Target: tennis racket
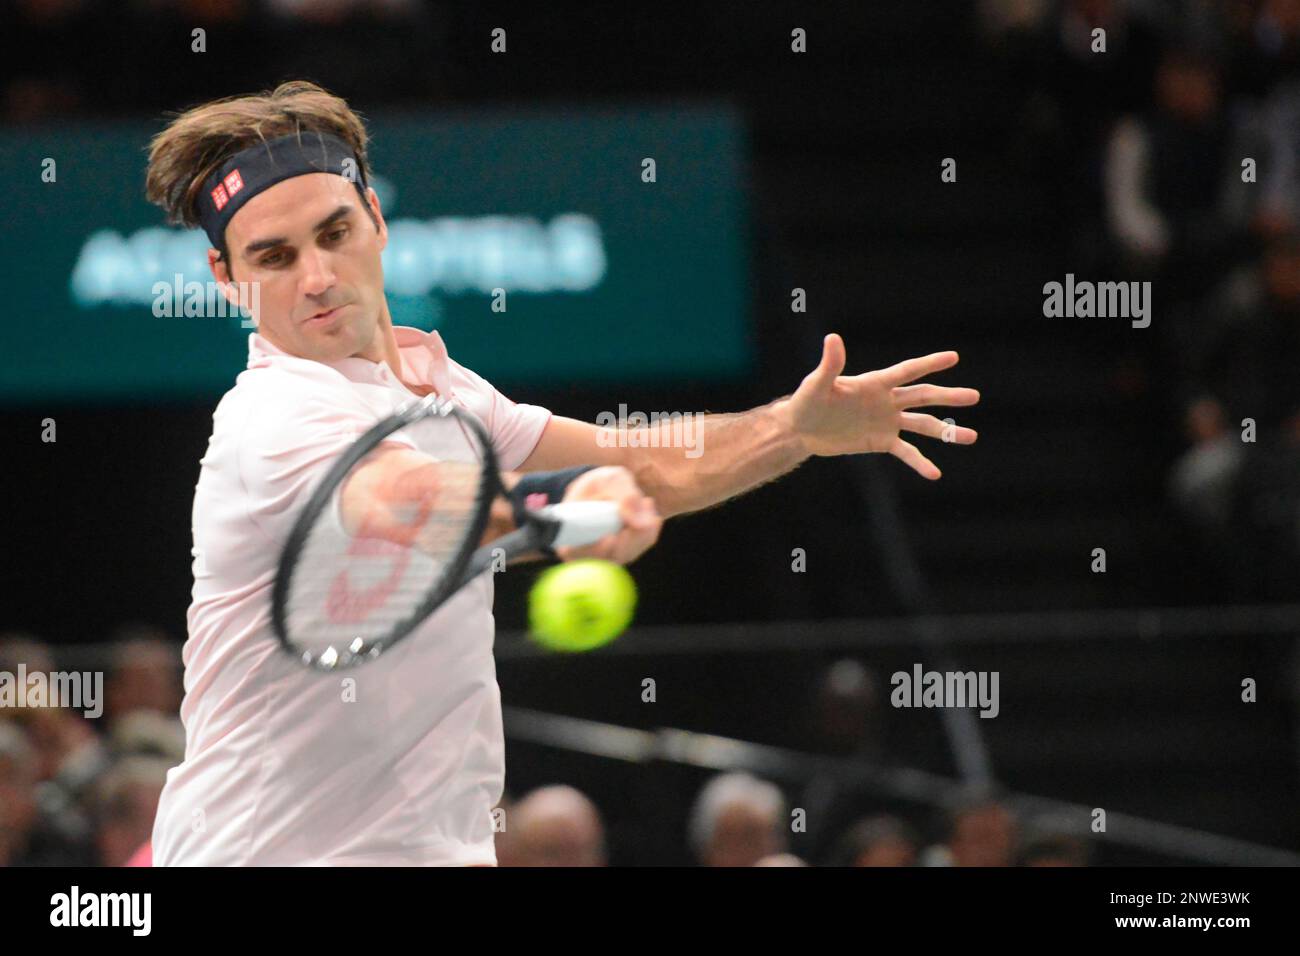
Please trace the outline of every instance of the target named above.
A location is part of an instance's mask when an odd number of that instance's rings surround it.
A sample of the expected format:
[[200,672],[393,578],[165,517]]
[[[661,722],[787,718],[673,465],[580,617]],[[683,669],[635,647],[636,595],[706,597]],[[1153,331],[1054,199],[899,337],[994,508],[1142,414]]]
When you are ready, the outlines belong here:
[[[331,467],[299,515],[282,549],[272,593],[272,625],[283,648],[306,666],[327,672],[371,661],[406,636],[475,576],[520,554],[550,547],[587,545],[623,528],[617,504],[606,500],[559,503],[528,511],[525,525],[480,547],[494,498],[506,495],[488,433],[473,415],[432,395],[412,402],[367,430]],[[408,473],[398,491],[399,534],[387,520],[382,536],[364,520],[347,528],[341,510],[341,490],[383,443],[400,432],[422,449],[421,433],[459,428],[474,452],[470,461],[434,459]]]

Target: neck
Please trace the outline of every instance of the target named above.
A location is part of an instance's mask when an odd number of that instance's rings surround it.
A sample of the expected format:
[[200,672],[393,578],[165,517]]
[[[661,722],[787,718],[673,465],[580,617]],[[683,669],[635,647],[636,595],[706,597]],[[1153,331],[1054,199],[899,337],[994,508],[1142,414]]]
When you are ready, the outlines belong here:
[[374,337],[366,349],[356,355],[377,363],[386,362],[395,375],[400,376],[402,370],[399,350],[387,302],[384,301]]

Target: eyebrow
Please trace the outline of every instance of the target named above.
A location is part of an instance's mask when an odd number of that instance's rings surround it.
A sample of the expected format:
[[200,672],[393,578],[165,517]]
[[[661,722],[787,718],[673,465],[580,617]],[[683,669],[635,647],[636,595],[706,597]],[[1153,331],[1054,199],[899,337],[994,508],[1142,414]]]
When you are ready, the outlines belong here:
[[[273,237],[252,242],[245,246],[244,255],[249,256],[263,250],[287,244],[289,240],[284,237]],[[332,212],[313,227],[313,232],[319,232],[340,219],[352,213],[354,209],[353,205],[345,203],[339,206]]]

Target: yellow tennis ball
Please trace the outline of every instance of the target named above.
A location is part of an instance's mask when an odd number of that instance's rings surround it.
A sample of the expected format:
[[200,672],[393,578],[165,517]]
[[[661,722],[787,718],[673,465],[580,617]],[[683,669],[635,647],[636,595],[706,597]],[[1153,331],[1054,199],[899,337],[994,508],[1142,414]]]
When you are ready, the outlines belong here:
[[625,568],[613,562],[595,559],[583,559],[554,566],[541,574],[530,591],[529,608],[530,636],[538,643],[552,650],[566,652],[587,651],[612,641],[625,630],[633,618],[637,595],[635,583]]

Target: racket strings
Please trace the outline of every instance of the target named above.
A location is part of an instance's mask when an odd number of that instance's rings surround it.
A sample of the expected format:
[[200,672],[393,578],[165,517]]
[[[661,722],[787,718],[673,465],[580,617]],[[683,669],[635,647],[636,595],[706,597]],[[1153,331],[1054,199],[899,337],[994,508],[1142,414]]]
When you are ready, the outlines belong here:
[[[478,542],[469,542],[479,510],[482,491],[482,465],[475,461],[431,460],[401,475],[398,480],[375,488],[377,510],[360,520],[344,520],[338,490],[312,525],[294,570],[286,602],[286,629],[289,641],[307,656],[329,665],[373,650],[405,622],[417,616],[434,591],[446,582],[458,559]],[[421,441],[422,434],[450,424],[442,420],[424,421],[403,430],[420,447],[437,447]],[[373,456],[366,456],[339,485],[342,489]]]

